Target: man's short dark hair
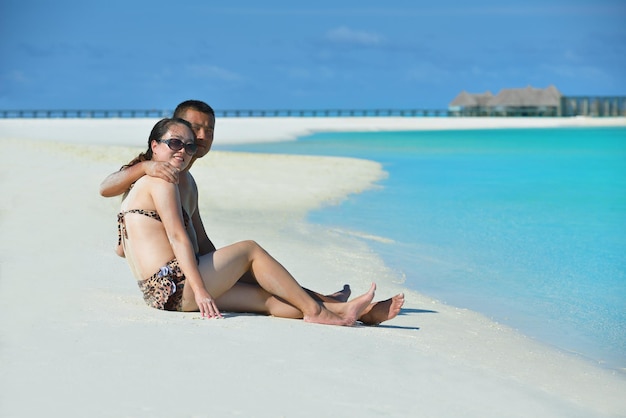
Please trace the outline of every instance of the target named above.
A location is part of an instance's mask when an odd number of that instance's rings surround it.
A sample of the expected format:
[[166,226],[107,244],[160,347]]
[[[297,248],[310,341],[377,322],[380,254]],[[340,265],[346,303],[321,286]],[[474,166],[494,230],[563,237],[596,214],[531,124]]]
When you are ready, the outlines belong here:
[[209,115],[215,118],[215,113],[213,109],[206,103],[202,101],[196,100],[186,100],[178,105],[175,110],[173,114],[173,118],[181,118],[183,113],[190,109]]

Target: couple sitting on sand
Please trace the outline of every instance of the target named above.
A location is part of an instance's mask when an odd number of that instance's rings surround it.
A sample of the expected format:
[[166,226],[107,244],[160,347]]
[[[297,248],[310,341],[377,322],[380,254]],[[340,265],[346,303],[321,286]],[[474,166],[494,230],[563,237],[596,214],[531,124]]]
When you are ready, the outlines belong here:
[[124,194],[118,221],[118,239],[117,254],[126,258],[148,305],[160,309],[179,311],[199,311],[205,318],[221,318],[221,311],[256,313],[288,318],[301,318],[309,322],[337,325],[353,325],[358,321],[372,326],[395,317],[404,303],[404,296],[400,294],[381,302],[374,302],[375,283],[364,294],[349,301],[350,286],[332,295],[324,295],[302,288],[286,269],[254,241],[242,241],[217,250],[207,235],[198,210],[198,195],[196,183],[188,170],[194,161],[208,153],[212,144],[215,116],[213,110],[205,103],[193,100],[181,103],[175,110],[174,117],[160,120],[153,128],[148,139],[148,148],[119,171],[108,176],[102,183],[100,193],[106,197]]

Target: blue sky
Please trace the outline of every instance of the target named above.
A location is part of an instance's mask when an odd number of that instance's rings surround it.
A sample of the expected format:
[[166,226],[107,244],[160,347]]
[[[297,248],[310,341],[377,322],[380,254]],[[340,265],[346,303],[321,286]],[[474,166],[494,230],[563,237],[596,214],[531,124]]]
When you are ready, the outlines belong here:
[[58,1],[0,0],[0,109],[172,109],[178,102],[190,98],[202,99],[217,109],[306,109],[445,108],[460,90],[497,93],[501,88],[555,85],[564,95],[626,95],[626,0],[541,0],[511,1],[502,0],[398,1],[212,1]]

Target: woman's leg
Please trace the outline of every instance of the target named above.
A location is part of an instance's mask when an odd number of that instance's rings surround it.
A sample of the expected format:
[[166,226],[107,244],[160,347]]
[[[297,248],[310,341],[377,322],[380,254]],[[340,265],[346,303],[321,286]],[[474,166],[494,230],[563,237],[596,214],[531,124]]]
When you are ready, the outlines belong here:
[[242,312],[262,314],[285,318],[302,319],[304,314],[293,306],[267,292],[257,284],[241,283],[236,283],[232,288],[227,291],[216,300],[217,305],[220,310],[234,312]]
[[[210,294],[218,300],[228,289],[232,288],[237,281],[246,271],[250,270],[261,287],[269,293],[288,302],[302,312],[304,320],[310,322],[339,325],[352,325],[361,313],[369,304],[374,297],[375,285],[365,294],[347,303],[332,303],[324,306],[315,301],[296,281],[287,270],[254,241],[244,241],[220,249],[210,254],[200,257],[199,267],[205,286]],[[186,308],[192,303],[193,297],[187,293],[186,302]]]

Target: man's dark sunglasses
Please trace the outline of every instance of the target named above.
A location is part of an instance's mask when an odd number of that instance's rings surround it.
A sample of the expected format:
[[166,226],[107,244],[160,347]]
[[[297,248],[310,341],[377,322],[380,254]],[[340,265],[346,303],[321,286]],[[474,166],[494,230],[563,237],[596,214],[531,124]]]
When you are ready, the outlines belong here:
[[156,141],[158,142],[167,144],[170,149],[174,151],[178,151],[184,148],[187,154],[193,156],[197,151],[198,146],[194,143],[187,143],[175,138],[170,139],[165,139],[167,140],[160,139]]

